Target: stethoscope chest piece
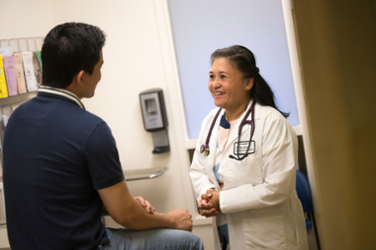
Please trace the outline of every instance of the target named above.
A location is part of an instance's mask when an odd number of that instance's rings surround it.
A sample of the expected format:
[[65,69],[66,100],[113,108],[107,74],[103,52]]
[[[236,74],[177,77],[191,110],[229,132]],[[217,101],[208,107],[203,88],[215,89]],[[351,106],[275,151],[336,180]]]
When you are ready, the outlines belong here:
[[205,145],[201,145],[200,149],[200,153],[205,153],[205,154],[207,157],[210,153],[209,147],[208,147]]

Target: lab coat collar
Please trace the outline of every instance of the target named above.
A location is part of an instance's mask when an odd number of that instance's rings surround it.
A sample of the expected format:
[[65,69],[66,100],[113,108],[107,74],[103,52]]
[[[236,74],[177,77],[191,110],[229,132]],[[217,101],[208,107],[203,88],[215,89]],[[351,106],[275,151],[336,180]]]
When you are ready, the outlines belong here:
[[[255,113],[254,118],[256,120],[260,118],[260,115],[258,111],[259,107],[258,103],[256,102],[254,110]],[[247,108],[245,112],[242,114],[241,119],[242,120],[245,115],[246,112],[251,106],[253,101],[253,99],[250,99],[249,104],[248,102]],[[247,118],[250,120],[251,118],[252,117]],[[250,115],[251,117],[251,114]]]
[[[225,151],[226,153],[229,148],[231,149],[234,142],[238,137],[238,128],[240,124],[248,110],[251,106],[253,101],[253,99],[251,99],[248,104],[246,109],[243,113],[241,117],[239,118],[235,128],[232,129],[228,140],[225,149]],[[259,109],[259,105],[256,103],[253,111],[254,113],[254,117],[255,121],[259,119],[260,119]],[[242,130],[241,135],[243,135],[246,131],[250,131],[250,126],[245,124]],[[250,113],[248,118],[246,119],[251,120],[252,113]]]
[[[256,101],[255,107],[253,112],[255,112],[254,119],[256,120],[260,118],[260,115],[258,111],[259,111],[259,106],[257,102]],[[248,104],[246,109],[238,120],[240,121],[243,120],[244,117],[246,113],[251,106],[253,101],[253,99],[250,99],[249,103]],[[222,109],[221,115],[225,113],[224,109],[223,111]],[[247,118],[250,120],[251,118],[252,117]],[[251,115],[252,114],[248,115],[251,116]]]

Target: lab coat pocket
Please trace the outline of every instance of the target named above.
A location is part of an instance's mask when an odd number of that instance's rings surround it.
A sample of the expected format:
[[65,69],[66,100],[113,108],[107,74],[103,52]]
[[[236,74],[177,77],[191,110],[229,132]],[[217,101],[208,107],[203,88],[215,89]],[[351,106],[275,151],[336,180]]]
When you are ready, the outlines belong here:
[[243,220],[243,224],[245,236],[245,244],[247,250],[287,250],[287,248],[284,229],[283,218],[280,214],[276,216],[273,216],[257,218],[248,218]]
[[228,161],[221,165],[222,170],[225,177],[224,182],[229,188],[233,188],[239,186],[248,184],[257,185],[263,181],[259,158],[257,154],[247,155],[247,157],[241,161],[233,159],[228,159]]

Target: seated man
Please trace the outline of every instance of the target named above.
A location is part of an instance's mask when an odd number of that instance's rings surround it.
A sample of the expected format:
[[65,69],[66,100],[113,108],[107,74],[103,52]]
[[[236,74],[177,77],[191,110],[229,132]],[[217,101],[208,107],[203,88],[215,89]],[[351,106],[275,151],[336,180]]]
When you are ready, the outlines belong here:
[[[99,28],[81,23],[65,23],[52,29],[45,38],[42,50],[43,74],[43,84],[40,88],[36,97],[18,107],[9,119],[4,140],[4,181],[9,240],[12,250],[26,250],[113,249],[203,249],[202,241],[192,233],[192,221],[191,216],[186,209],[175,210],[165,214],[155,212],[149,203],[140,198],[135,199],[131,196],[124,178],[115,141],[107,124],[100,118],[86,111],[80,99],[93,97],[97,84],[101,78],[101,67],[104,61],[102,51],[105,41],[105,36]],[[104,226],[101,220],[103,205],[114,220],[128,229],[109,229]]]

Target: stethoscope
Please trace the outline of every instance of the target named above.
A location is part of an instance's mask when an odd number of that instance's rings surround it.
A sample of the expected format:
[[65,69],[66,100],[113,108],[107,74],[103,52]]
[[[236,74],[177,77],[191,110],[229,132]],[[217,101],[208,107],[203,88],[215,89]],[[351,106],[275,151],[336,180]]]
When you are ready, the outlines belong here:
[[[240,124],[238,128],[237,157],[233,155],[230,155],[229,157],[240,161],[247,157],[249,153],[248,154],[251,145],[255,127],[254,118],[254,113],[255,101],[253,101],[250,107],[247,111]],[[245,154],[240,157],[239,158],[240,149],[239,151],[240,141],[240,136],[242,131],[242,127],[247,124],[251,125],[251,133],[249,142]],[[208,156],[210,154],[209,143],[214,126],[222,109],[222,107],[216,114],[214,118],[210,127],[209,132],[206,139],[205,144],[201,145],[200,149],[200,153],[204,153]],[[251,120],[247,120],[248,117],[250,113],[252,113]]]

